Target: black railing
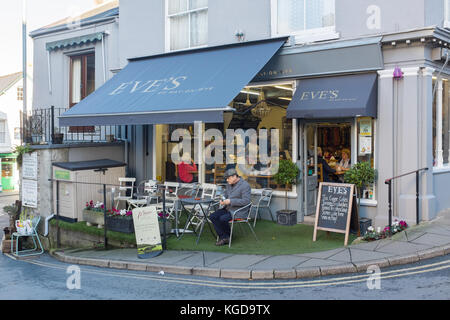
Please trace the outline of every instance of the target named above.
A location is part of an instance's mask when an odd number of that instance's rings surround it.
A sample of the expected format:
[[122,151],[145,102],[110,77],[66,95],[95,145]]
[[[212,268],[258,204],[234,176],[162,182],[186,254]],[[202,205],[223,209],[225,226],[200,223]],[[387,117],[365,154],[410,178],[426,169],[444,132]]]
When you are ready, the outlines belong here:
[[47,108],[37,108],[32,110],[32,115],[28,117],[26,128],[24,132],[25,142],[33,144],[55,144],[68,143],[91,142],[109,142],[114,141],[119,131],[118,126],[100,126],[78,127],[60,127],[59,124],[58,117],[69,109],[63,108],[57,108],[53,107]]
[[388,193],[389,222],[389,233],[392,234],[392,181],[400,178],[414,174],[416,175],[416,222],[417,226],[420,222],[419,197],[420,192],[419,191],[419,173],[423,171],[427,171],[430,169],[428,168],[423,168],[397,176],[385,180],[385,184],[389,185],[388,186]]

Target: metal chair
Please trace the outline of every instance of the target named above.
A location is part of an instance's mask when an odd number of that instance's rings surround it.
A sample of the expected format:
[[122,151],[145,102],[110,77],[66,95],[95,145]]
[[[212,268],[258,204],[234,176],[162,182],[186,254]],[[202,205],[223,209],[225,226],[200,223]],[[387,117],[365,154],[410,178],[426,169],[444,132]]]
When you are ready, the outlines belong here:
[[269,210],[272,221],[276,222],[275,221],[270,208],[271,198],[272,198],[273,190],[269,188],[264,188],[261,192],[260,198],[258,199],[257,203],[252,205],[252,207],[250,211],[254,208],[256,208],[256,210],[254,218],[254,222],[253,227],[255,227],[258,216],[259,210],[262,209],[266,208]]
[[[200,204],[196,211],[194,216],[189,223],[188,228],[190,224],[197,226],[195,228],[196,232],[199,227],[203,227],[202,224],[204,224],[207,217],[204,217],[204,211],[209,209],[209,211],[213,210],[219,203],[219,199],[217,199],[217,203],[214,203],[211,205]],[[216,199],[217,185],[213,184],[204,183],[200,185],[201,191],[201,199]],[[211,212],[206,212],[207,216]]]
[[134,184],[136,180],[136,178],[126,178],[120,177],[122,178],[118,178],[120,186],[119,187],[119,195],[114,197],[115,207],[117,209],[120,202],[121,201],[125,201],[127,204],[127,209],[129,209],[128,199],[129,200],[131,200],[133,196]]
[[[11,236],[11,253],[18,257],[38,255],[45,253],[37,231],[37,227],[39,224],[41,217],[36,215],[31,221],[31,231],[28,233],[24,233],[14,232]],[[18,250],[18,242],[20,237],[30,237],[33,241],[34,245],[34,249]],[[15,246],[16,250],[14,253],[14,238],[16,238],[16,242]],[[37,239],[37,244],[35,239],[35,238]]]
[[229,248],[231,248],[232,237],[233,233],[234,225],[236,222],[237,224],[246,223],[249,227],[256,240],[257,241],[258,241],[257,237],[251,225],[251,216],[250,218],[252,203],[249,203],[249,204],[233,212],[230,212],[232,217],[231,222],[230,220],[231,226],[230,236],[229,243]]
[[151,204],[152,200],[156,199],[156,204],[158,204],[160,196],[157,189],[157,185],[158,181],[154,180],[144,180],[136,187],[137,191],[134,195],[137,199],[131,199],[127,200],[128,206],[130,208],[134,208],[138,207],[147,206]]

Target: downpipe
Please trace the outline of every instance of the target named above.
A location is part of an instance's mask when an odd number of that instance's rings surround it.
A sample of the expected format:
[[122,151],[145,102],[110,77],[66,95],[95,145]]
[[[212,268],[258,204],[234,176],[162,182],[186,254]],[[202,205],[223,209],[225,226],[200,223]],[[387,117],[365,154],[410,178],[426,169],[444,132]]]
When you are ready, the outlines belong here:
[[55,217],[55,214],[51,214],[50,216],[46,217],[45,222],[45,226],[44,237],[47,237],[49,232],[49,221]]

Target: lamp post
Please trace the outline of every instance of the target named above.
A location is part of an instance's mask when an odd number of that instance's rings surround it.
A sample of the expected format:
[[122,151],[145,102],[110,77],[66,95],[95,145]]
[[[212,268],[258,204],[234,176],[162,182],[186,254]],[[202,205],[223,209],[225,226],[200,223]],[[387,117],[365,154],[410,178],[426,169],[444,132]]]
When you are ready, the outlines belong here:
[[27,119],[28,121],[27,112],[27,35],[26,37],[27,29],[27,12],[26,14],[27,6],[27,0],[22,0],[22,7],[23,11],[22,16],[22,41],[23,67],[23,106],[22,129],[22,143],[24,143],[26,139],[25,138],[27,126]]

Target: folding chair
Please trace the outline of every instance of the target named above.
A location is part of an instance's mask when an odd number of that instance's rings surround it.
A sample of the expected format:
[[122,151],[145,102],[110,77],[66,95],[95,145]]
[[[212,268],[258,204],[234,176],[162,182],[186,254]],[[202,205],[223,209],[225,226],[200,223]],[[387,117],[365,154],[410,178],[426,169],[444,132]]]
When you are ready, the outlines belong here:
[[152,200],[156,199],[156,204],[158,204],[159,199],[159,195],[157,191],[157,180],[144,180],[136,187],[137,191],[134,195],[137,199],[131,199],[127,200],[128,206],[130,208],[134,208],[138,207],[147,206],[151,204]]
[[276,222],[275,221],[270,208],[271,198],[272,198],[273,190],[269,188],[264,188],[261,192],[260,198],[258,199],[257,203],[252,205],[252,207],[250,211],[254,208],[256,208],[256,210],[254,218],[254,222],[253,227],[257,226],[256,225],[256,221],[258,217],[259,210],[262,209],[266,208],[269,210],[272,221]]
[[120,177],[122,178],[118,178],[120,186],[119,187],[119,195],[114,197],[115,207],[117,209],[120,202],[121,201],[125,201],[127,204],[127,209],[129,209],[128,199],[129,200],[131,200],[133,196],[134,184],[136,180],[136,178],[126,178]]
[[[209,205],[201,204],[200,203],[201,208],[196,209],[196,213],[195,214],[189,223],[187,227],[188,228],[190,224],[195,225],[195,230],[196,230],[204,224],[207,217],[204,217],[203,211],[208,209],[209,208],[210,210],[217,206],[219,202],[217,199],[217,203]],[[217,185],[204,183],[205,184],[201,184],[201,199],[216,199]],[[205,214],[209,215],[210,211]],[[188,208],[187,206],[184,207]]]
[[230,212],[232,217],[232,220],[230,221],[231,225],[230,237],[229,242],[229,248],[231,248],[232,236],[233,234],[234,224],[237,224],[246,223],[249,227],[256,240],[257,241],[258,241],[257,237],[251,225],[250,218],[252,203],[249,203],[249,204],[233,212]]
[[[25,234],[21,233],[15,232],[11,235],[11,253],[19,257],[37,255],[44,253],[44,250],[37,231],[37,227],[39,224],[41,217],[37,216],[32,219],[31,224],[31,231]],[[18,250],[18,242],[20,237],[30,237],[33,241],[34,245],[34,249]],[[13,247],[14,242],[14,238],[16,238],[16,242],[15,246],[16,250],[15,253]],[[37,239],[37,244],[35,239],[35,238]]]

